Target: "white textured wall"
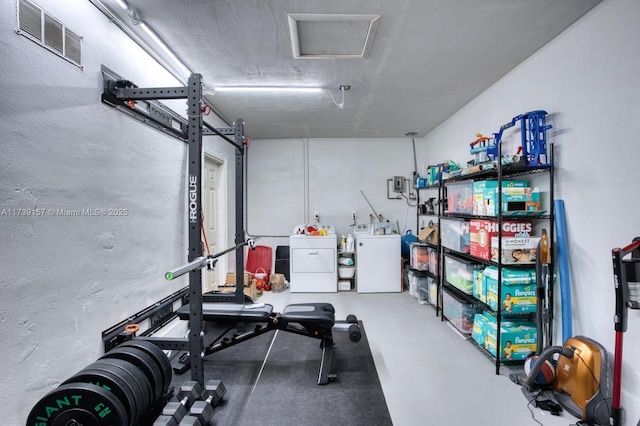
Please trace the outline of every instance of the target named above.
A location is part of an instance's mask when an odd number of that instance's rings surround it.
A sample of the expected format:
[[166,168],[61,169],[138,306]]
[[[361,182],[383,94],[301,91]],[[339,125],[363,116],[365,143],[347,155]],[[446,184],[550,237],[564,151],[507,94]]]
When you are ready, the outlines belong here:
[[[7,401],[0,406],[2,424],[23,425],[29,410],[40,397],[102,354],[101,331],[186,285],[183,279],[169,283],[162,278],[165,271],[186,262],[185,174],[186,170],[186,144],[157,132],[101,103],[102,81],[100,66],[104,64],[141,86],[173,86],[180,85],[86,0],[37,0],[39,5],[83,37],[83,71],[15,32],[16,23],[15,0],[0,0],[0,89],[0,214],[0,279],[0,384]],[[125,217],[54,216],[49,209],[100,209],[120,208],[129,211]],[[233,151],[225,141],[206,140],[205,150],[223,159],[232,158]],[[45,209],[42,217],[11,216],[9,209]],[[224,178],[231,188],[235,180]],[[233,218],[233,208],[228,208],[229,217]]]
[[[289,244],[288,238],[296,225],[313,221],[313,212],[318,210],[322,223],[334,225],[338,235],[351,233],[351,212],[356,210],[358,223],[368,223],[371,210],[361,192],[365,195],[378,214],[399,225],[400,231],[411,229],[415,236],[416,230],[415,207],[410,207],[405,199],[399,200],[387,200],[387,180],[396,175],[411,178],[414,167],[414,158],[411,138],[382,139],[291,139],[277,140],[265,139],[252,141],[248,157],[247,180],[248,193],[247,202],[248,231],[254,235],[277,236],[281,238],[265,238],[259,243],[273,246]],[[390,186],[390,197],[397,197]],[[415,206],[415,199],[409,202]]]
[[[640,37],[640,2],[633,0],[606,0],[590,13],[462,109],[421,141],[424,165],[449,158],[463,164],[471,158],[467,148],[477,132],[490,134],[517,115],[531,110],[544,109],[550,113],[548,120],[553,126],[549,140],[555,144],[556,160],[556,198],[564,200],[565,204],[570,262],[573,334],[591,337],[614,352],[614,294],[611,249],[629,244],[635,236],[640,236],[639,201],[637,195],[638,170],[640,154],[640,59],[638,48]],[[623,406],[629,411],[625,425],[635,425],[640,417],[640,368],[636,361],[640,352],[640,310],[629,310],[629,329],[625,335],[623,374]],[[555,344],[561,344],[561,332],[557,328]],[[556,317],[560,317],[560,310],[557,304]]]

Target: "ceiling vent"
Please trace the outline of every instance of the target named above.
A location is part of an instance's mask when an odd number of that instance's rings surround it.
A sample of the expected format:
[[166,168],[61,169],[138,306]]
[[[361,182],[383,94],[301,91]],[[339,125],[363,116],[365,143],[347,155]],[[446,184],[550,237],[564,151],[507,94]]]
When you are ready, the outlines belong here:
[[82,64],[81,45],[82,37],[65,27],[63,23],[58,20],[44,11],[33,2],[26,0],[18,0],[18,28],[17,32],[77,66],[82,68]]
[[288,14],[288,18],[293,55],[297,59],[324,59],[347,58],[368,58],[381,15],[345,14]]

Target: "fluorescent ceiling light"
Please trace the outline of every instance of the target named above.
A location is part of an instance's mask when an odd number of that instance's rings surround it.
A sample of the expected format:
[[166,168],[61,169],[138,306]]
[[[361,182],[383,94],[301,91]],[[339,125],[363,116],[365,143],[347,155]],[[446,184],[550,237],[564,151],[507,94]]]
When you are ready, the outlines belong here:
[[185,66],[169,48],[151,28],[144,22],[140,22],[141,27],[154,41],[174,62],[179,65],[183,72],[189,75],[191,74],[190,70]]
[[320,93],[324,91],[324,88],[316,87],[288,87],[266,86],[223,86],[219,87],[215,87],[214,90],[218,92],[252,92],[293,93]]
[[125,1],[123,0],[116,0],[116,1],[122,8],[123,9],[128,9],[129,7]]

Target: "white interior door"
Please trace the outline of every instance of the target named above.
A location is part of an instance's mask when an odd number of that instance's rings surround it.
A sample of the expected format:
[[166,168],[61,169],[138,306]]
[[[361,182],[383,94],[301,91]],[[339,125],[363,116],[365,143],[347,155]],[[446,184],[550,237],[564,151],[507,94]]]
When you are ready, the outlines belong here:
[[[220,183],[221,169],[221,162],[205,155],[204,168],[204,203],[204,215],[205,255],[214,254],[219,251],[219,229],[221,222],[218,208],[220,195],[219,191],[221,187]],[[220,268],[217,267],[213,270],[205,269],[205,291],[211,291],[216,289],[218,284],[222,283],[220,277]]]

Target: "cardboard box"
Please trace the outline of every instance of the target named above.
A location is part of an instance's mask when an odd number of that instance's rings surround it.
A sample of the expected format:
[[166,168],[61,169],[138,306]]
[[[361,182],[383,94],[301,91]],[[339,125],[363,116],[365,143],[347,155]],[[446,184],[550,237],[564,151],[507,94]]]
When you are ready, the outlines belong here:
[[418,235],[418,239],[426,242],[432,244],[437,245],[439,238],[439,229],[437,225],[432,225],[434,226],[429,226],[424,228],[420,231]]
[[[502,360],[524,360],[530,353],[535,351],[537,347],[537,328],[533,322],[515,321],[501,321],[499,358]],[[485,338],[485,347],[492,355],[497,356],[497,325],[495,319],[492,315],[484,315],[487,320],[484,324]]]
[[[485,191],[489,189],[497,190],[496,189],[498,185],[498,180],[485,180],[481,181],[477,181],[473,182],[472,192],[473,204],[473,214],[478,215],[487,215],[485,199]],[[519,180],[502,180],[502,188],[515,187],[528,187],[528,182]]]
[[[262,294],[260,291],[259,295],[256,286],[256,280],[252,280],[250,285],[244,287],[244,294],[255,300],[258,296]],[[218,291],[229,292],[235,292],[236,288],[235,285],[226,285],[218,287]]]
[[[520,188],[514,187],[502,187],[502,212],[533,211],[540,211],[540,195],[539,188],[535,187]],[[498,192],[496,187],[492,189],[485,189],[484,194],[486,213],[487,216],[498,216],[497,206],[498,202]]]
[[473,327],[472,332],[472,338],[481,346],[486,348],[485,344],[486,332],[486,324],[488,320],[484,313],[477,313],[474,317]]
[[[540,237],[514,237],[510,238],[502,238],[502,247],[501,262],[504,264],[535,264],[537,253],[537,246],[540,240]],[[492,253],[491,260],[498,262],[498,237],[493,237],[491,240]]]
[[[498,233],[498,221],[492,220],[473,219],[469,221],[470,235],[470,255],[487,260],[491,260],[492,255],[491,248],[491,244],[492,238],[497,237]],[[530,237],[533,228],[531,221],[502,221],[502,237]]]
[[285,290],[285,278],[284,274],[275,273],[270,275],[269,279],[269,283],[271,286],[271,290],[275,292],[281,292]]
[[477,299],[484,303],[487,303],[487,293],[485,283],[483,277],[483,270],[473,270],[473,284],[472,295]]
[[[236,273],[234,272],[229,272],[231,273],[227,273],[226,277],[225,284],[235,285],[236,283]],[[245,286],[249,286],[251,282],[251,275],[250,273],[245,271],[244,274],[244,284]]]
[[500,309],[504,315],[514,314],[535,313],[537,308],[537,301],[535,277],[535,271],[526,269],[502,269],[502,276],[500,294],[500,300],[498,300],[498,272],[496,267],[491,266],[486,268],[483,273],[483,279],[485,283],[487,294],[487,303],[491,309],[496,310]]

